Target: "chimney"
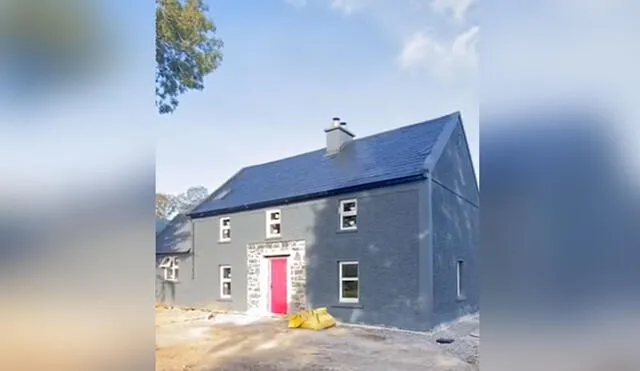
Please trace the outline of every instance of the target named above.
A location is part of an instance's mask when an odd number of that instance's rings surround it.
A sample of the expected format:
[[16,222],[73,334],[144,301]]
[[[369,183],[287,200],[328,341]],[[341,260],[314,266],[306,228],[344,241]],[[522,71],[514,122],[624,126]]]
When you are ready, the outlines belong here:
[[332,125],[328,128],[324,130],[326,134],[326,150],[329,155],[338,153],[344,146],[352,140],[355,135],[348,130],[346,122],[342,122],[339,117],[334,117],[332,121]]

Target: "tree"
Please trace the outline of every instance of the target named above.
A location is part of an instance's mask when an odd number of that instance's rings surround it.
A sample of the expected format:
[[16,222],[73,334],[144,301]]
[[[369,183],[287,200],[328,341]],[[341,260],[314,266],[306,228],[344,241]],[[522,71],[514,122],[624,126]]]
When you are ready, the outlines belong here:
[[171,214],[171,210],[170,210],[172,202],[171,201],[171,196],[166,194],[157,193],[155,197],[155,211],[157,219],[168,219],[169,215]]
[[194,187],[190,187],[187,191],[176,196],[176,212],[183,213],[188,211],[197,205],[201,202],[208,196],[208,191],[206,187],[200,186],[196,186]]
[[223,41],[216,37],[216,27],[214,22],[208,18],[208,9],[202,0],[156,0],[156,105],[160,114],[173,113],[179,104],[178,97],[190,90],[196,90],[200,91],[204,89],[204,77],[218,68],[222,60]]
[[177,214],[187,212],[204,200],[208,195],[208,191],[206,187],[200,186],[194,186],[187,189],[187,191],[176,195],[161,193],[156,193],[155,203],[156,215],[156,219],[172,219]]

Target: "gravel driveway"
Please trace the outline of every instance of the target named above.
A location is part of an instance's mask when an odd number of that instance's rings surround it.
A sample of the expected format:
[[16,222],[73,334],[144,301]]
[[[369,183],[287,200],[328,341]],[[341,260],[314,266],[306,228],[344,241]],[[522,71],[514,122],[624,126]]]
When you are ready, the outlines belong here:
[[[473,347],[466,342],[475,340],[475,350],[477,351],[477,340],[464,332],[474,331],[474,319],[450,326],[432,334],[414,333],[369,327],[342,325],[324,331],[296,330],[288,329],[286,321],[279,318],[253,318],[241,315],[215,314],[197,311],[163,310],[156,314],[156,370],[161,371],[191,370],[195,371],[284,370],[349,370],[384,371],[393,370],[450,371],[477,370],[477,366],[466,362],[464,358],[472,359]],[[435,339],[440,335],[455,336],[462,340],[446,345],[436,344]]]

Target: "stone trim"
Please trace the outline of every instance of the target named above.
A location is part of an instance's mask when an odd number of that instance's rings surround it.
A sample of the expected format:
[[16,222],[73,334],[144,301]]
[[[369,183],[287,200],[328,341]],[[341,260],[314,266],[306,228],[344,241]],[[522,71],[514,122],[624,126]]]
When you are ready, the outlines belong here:
[[268,271],[262,272],[266,267],[266,258],[273,256],[288,256],[288,279],[290,284],[287,289],[289,299],[288,308],[290,313],[306,307],[306,271],[305,254],[306,244],[304,240],[286,241],[252,243],[247,246],[247,311],[263,311],[267,309],[268,292],[262,287],[268,283],[264,281]]

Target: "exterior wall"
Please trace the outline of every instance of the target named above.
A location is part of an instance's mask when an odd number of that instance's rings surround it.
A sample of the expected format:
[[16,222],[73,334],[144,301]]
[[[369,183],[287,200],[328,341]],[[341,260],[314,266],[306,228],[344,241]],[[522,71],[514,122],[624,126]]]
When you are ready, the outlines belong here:
[[[479,194],[470,156],[462,128],[458,124],[433,172],[432,195],[433,208],[432,212],[434,233],[433,238],[433,315],[431,322],[436,324],[454,319],[462,315],[479,309],[478,251],[480,239],[479,230]],[[457,260],[463,260],[463,275],[464,299],[457,298]]]
[[[306,307],[327,306],[334,317],[346,322],[386,325],[417,330],[427,322],[424,302],[418,299],[419,286],[418,271],[419,251],[421,247],[419,205],[426,201],[421,196],[421,182],[289,205],[281,207],[282,237],[269,241],[287,243],[304,240],[306,258]],[[242,311],[247,310],[247,279],[249,272],[247,265],[247,246],[266,242],[266,209],[262,209],[194,220],[194,259],[196,275],[189,298],[193,304],[220,307]],[[338,261],[359,261],[360,302],[356,304],[338,304]],[[339,200],[358,198],[358,231],[352,232],[339,231]],[[232,300],[220,300],[219,265],[232,265]],[[231,217],[232,237],[231,242],[219,242],[219,219],[227,216]]]
[[429,205],[431,198],[427,181],[423,181],[419,183],[419,240],[418,263],[419,263],[418,274],[419,289],[418,296],[418,302],[424,315],[420,317],[415,329],[426,331],[433,327],[432,319],[434,287],[433,262],[433,250],[431,244],[430,220]]
[[[170,305],[172,304],[189,305],[193,304],[193,299],[194,293],[193,288],[194,284],[193,269],[193,260],[191,254],[186,253],[182,254],[156,254],[155,266],[156,268],[156,302]],[[178,282],[165,281],[163,269],[157,268],[161,261],[166,256],[174,256],[178,258],[179,270],[179,278]]]

